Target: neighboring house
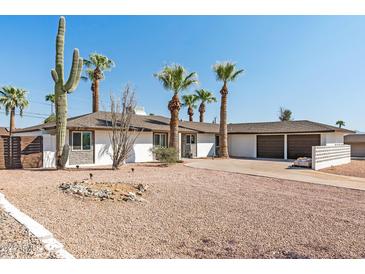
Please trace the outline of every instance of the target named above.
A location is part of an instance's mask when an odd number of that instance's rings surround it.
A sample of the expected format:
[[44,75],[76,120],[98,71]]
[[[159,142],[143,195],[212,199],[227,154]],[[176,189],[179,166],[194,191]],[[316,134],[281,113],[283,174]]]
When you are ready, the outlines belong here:
[[[286,122],[228,124],[228,138],[229,152],[232,157],[267,158],[294,159],[300,156],[311,156],[312,146],[334,144],[338,143],[343,144],[344,136],[353,132],[348,130],[309,121],[290,121]],[[97,112],[67,119],[67,142],[70,146],[69,157],[66,166],[87,165],[103,166],[101,165],[111,165],[110,125],[110,112]],[[148,162],[154,160],[151,150],[154,146],[168,146],[170,118],[154,115],[138,115],[134,114],[132,120],[132,126],[137,130],[139,134],[131,154],[126,162]],[[180,157],[187,157],[202,158],[215,156],[219,150],[219,124],[181,121],[179,125]],[[48,123],[22,129],[18,129],[15,133],[16,136],[43,136],[43,167],[53,167],[55,163],[55,123]]]
[[8,132],[7,128],[3,127],[0,127],[0,137],[7,136],[9,136],[9,130]]
[[351,156],[354,157],[365,157],[365,134],[348,134],[350,135],[346,135],[344,140],[345,144],[351,145]]

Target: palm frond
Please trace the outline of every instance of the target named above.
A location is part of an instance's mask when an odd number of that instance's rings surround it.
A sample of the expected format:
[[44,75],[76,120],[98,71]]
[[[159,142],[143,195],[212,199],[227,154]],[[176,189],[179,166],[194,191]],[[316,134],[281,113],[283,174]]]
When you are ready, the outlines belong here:
[[154,74],[154,78],[155,77],[161,82],[163,86],[166,90],[170,90],[174,92],[174,94],[178,94],[179,92],[187,89],[198,82],[197,78],[197,74],[194,72],[188,74],[186,70],[182,65],[174,64],[169,66],[165,66],[160,72]]
[[195,91],[197,99],[204,103],[206,102],[208,103],[217,102],[217,100],[213,93],[205,89],[200,89]]
[[1,91],[0,92],[1,96],[0,97],[0,104],[1,104],[5,107],[6,115],[8,115],[11,110],[17,108],[19,108],[22,116],[23,110],[23,109],[27,107],[29,104],[28,100],[26,99],[26,95],[27,91],[23,89],[10,86],[6,86],[8,87],[3,87]]
[[198,97],[192,94],[188,94],[190,95],[183,95],[182,98],[183,102],[183,106],[188,107],[196,108],[197,107],[196,103],[198,98],[196,98]]
[[45,100],[51,102],[51,103],[55,103],[55,94],[53,93],[51,94],[49,94],[45,96]]
[[231,81],[235,81],[238,75],[239,75],[245,71],[242,69],[241,70],[235,71],[231,77]]
[[237,77],[237,76],[243,72],[243,69],[237,70],[236,65],[236,63],[226,61],[224,62],[220,62],[216,63],[213,67],[213,71],[215,72],[216,78],[219,81],[226,82],[230,81],[234,81]]

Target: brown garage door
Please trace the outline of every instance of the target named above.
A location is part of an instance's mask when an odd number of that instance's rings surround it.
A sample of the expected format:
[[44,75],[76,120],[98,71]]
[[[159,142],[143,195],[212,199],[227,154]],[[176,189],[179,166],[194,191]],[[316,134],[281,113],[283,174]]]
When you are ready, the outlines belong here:
[[320,134],[309,134],[307,135],[288,135],[287,137],[288,155],[288,159],[296,159],[299,157],[311,157],[312,155],[312,146],[319,146],[320,144]]
[[284,135],[258,135],[257,138],[257,157],[260,158],[274,158],[283,159],[284,157]]

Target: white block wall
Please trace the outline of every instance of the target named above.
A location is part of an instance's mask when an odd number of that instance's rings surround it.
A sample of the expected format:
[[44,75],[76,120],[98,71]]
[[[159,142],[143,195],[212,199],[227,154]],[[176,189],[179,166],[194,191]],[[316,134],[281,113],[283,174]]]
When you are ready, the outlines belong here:
[[256,135],[254,134],[229,134],[228,137],[228,143],[229,155],[233,157],[241,157],[256,158]]
[[351,145],[344,145],[342,144],[340,145],[317,146],[312,147],[312,169],[318,170],[329,167],[334,166],[350,163],[351,161]]
[[199,133],[198,135],[197,133],[197,157],[200,158],[209,157],[213,157],[215,152],[215,134],[208,134],[204,133],[204,134]]

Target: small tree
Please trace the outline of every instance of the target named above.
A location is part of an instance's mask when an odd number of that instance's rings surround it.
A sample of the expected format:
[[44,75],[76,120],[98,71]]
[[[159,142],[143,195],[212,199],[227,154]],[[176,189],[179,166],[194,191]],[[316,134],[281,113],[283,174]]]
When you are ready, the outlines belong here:
[[136,106],[134,92],[131,88],[127,85],[124,90],[121,99],[117,99],[112,95],[110,96],[111,106],[111,119],[110,123],[112,130],[111,134],[109,136],[112,148],[111,159],[112,157],[112,169],[118,169],[123,164],[124,164],[133,148],[133,146],[140,132],[135,128],[132,127],[131,122],[132,122],[133,110]]
[[336,124],[339,128],[343,128],[341,127],[345,126],[345,122],[341,120],[338,120],[336,123]]
[[279,112],[279,120],[282,121],[288,121],[292,120],[292,112],[288,109],[283,108],[285,107],[280,107]]

